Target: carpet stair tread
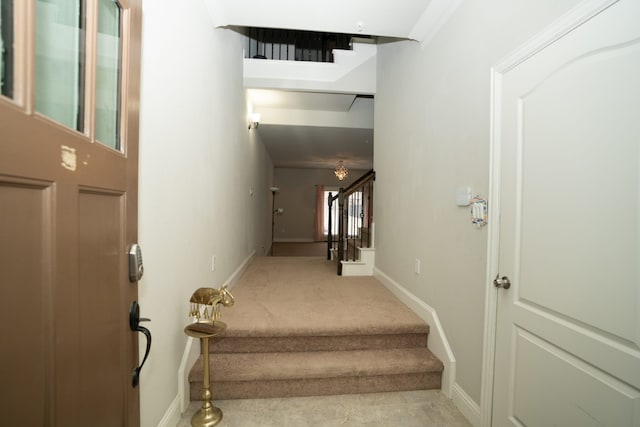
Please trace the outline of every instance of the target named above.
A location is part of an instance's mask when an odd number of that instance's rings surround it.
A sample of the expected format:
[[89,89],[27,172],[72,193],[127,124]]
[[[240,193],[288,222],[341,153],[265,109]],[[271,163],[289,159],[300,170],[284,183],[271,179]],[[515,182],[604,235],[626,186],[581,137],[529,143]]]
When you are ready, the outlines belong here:
[[348,350],[365,350],[397,348],[427,347],[428,333],[399,333],[397,334],[348,335],[300,336],[256,336],[252,337],[238,336],[227,336],[223,338],[210,340],[210,353],[255,353],[288,352]]
[[335,317],[325,323],[319,323],[307,324],[303,321],[287,320],[285,325],[274,325],[265,320],[255,319],[250,325],[236,324],[231,315],[229,320],[223,319],[229,325],[224,337],[238,338],[243,337],[294,337],[317,336],[323,337],[353,335],[384,335],[418,333],[429,334],[430,326],[419,319],[401,322],[387,322],[383,319],[378,322],[364,322],[360,325],[353,325],[356,321],[352,319],[336,320]]
[[[224,381],[288,380],[310,378],[327,378],[357,376],[375,376],[435,372],[442,372],[443,364],[426,348],[341,351],[272,353],[221,354],[210,355],[212,382]],[[202,381],[202,358],[200,358],[190,375],[190,381]]]

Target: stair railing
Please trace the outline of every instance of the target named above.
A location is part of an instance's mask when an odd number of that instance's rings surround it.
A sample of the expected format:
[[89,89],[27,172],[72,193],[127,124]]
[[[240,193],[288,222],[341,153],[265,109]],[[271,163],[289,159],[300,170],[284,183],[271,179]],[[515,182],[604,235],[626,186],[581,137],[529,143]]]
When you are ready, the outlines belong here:
[[[370,170],[345,189],[341,188],[335,196],[330,193],[328,199],[328,209],[327,260],[333,259],[332,253],[336,255],[338,274],[342,274],[342,261],[356,261],[358,257],[358,248],[371,247],[371,235],[369,231],[373,220],[373,183],[375,179],[375,170]],[[334,223],[338,220],[337,235],[334,235]]]
[[352,50],[351,42],[354,35],[322,32],[250,27],[245,30],[245,57],[250,58],[297,61],[334,62],[333,49]]

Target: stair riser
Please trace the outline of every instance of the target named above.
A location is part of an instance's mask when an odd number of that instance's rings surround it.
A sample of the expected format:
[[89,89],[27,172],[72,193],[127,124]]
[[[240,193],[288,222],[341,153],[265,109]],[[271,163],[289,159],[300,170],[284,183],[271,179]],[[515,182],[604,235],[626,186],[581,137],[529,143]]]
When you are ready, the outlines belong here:
[[[276,398],[281,397],[315,396],[326,395],[353,394],[431,389],[439,389],[441,385],[441,374],[437,373],[405,374],[361,377],[346,377],[311,379],[285,380],[212,382],[210,389],[214,399]],[[191,400],[202,400],[202,383],[191,383]]]
[[348,336],[315,336],[287,337],[227,337],[217,340],[210,340],[210,353],[257,353],[280,352],[325,351],[361,350],[395,348],[427,347],[428,334],[415,334],[373,335],[364,336],[360,335]]

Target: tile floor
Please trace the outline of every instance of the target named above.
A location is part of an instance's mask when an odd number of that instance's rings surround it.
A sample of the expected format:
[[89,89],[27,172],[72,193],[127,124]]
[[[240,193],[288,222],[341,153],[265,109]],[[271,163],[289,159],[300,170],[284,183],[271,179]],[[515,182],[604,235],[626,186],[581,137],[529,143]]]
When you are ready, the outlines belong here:
[[[422,390],[418,391],[331,396],[288,398],[228,400],[215,401],[212,403],[223,411],[223,418],[218,427],[262,427],[266,426],[285,427],[335,427],[339,426],[416,427],[467,427],[471,425],[457,409],[451,401],[438,390]],[[202,402],[192,402],[176,427],[190,427],[191,416],[201,407]]]

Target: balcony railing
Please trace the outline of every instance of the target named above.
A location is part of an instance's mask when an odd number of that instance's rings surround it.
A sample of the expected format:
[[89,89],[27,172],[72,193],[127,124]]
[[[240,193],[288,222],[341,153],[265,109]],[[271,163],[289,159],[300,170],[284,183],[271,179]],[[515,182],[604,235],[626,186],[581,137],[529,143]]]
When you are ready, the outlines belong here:
[[351,40],[354,35],[330,33],[276,29],[258,28],[246,28],[245,53],[245,58],[252,58],[299,61],[324,62],[333,62],[333,49],[351,50]]

